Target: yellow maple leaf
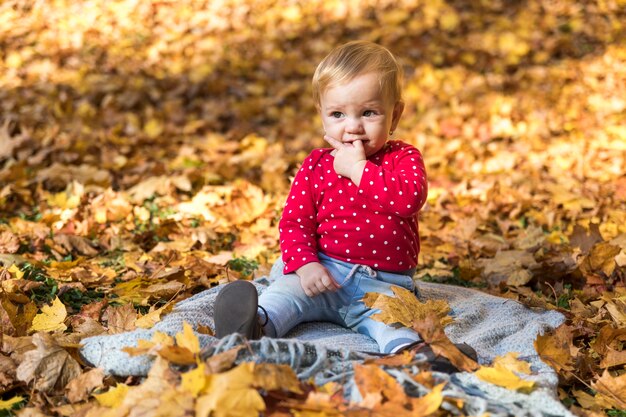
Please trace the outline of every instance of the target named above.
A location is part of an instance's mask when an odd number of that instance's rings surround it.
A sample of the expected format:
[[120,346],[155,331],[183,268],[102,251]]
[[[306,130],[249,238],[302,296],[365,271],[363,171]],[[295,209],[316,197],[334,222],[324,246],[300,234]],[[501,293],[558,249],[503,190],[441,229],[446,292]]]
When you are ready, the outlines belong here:
[[20,396],[16,396],[7,400],[1,400],[0,398],[0,410],[10,410],[14,407],[13,406],[23,401],[24,397]]
[[200,344],[198,338],[194,332],[192,326],[185,322],[183,324],[183,333],[177,333],[175,337],[178,346],[186,348],[193,353],[196,354],[200,352]]
[[210,375],[206,389],[207,394],[198,398],[196,405],[196,415],[200,417],[207,417],[210,415],[214,417],[244,417],[257,415],[266,408],[263,399],[256,389],[252,388],[254,384],[254,363],[243,363],[229,371],[220,374]]
[[444,382],[435,386],[428,394],[418,398],[410,398],[410,400],[412,415],[419,416],[427,416],[439,409],[443,401],[443,396],[442,392],[446,383]]
[[152,327],[161,320],[161,315],[167,313],[173,308],[173,303],[169,302],[163,306],[144,315],[138,318],[135,322],[136,327],[147,329]]
[[509,352],[503,356],[498,356],[494,359],[493,364],[494,365],[498,364],[514,372],[526,374],[531,375],[531,370],[530,363],[518,359],[519,353],[517,352]]
[[413,327],[414,323],[424,320],[430,313],[435,313],[443,325],[450,323],[452,320],[447,314],[449,311],[449,305],[443,300],[429,300],[423,304],[416,298],[414,293],[401,287],[395,286],[391,287],[396,297],[391,297],[383,294],[375,293],[367,293],[363,298],[363,302],[369,307],[382,311],[372,316],[374,320],[381,321],[389,325],[399,323],[407,327]]
[[518,353],[513,352],[501,357],[497,357],[494,361],[491,367],[481,366],[475,373],[478,378],[484,381],[512,390],[528,390],[534,386],[534,381],[529,381],[521,379],[515,372],[527,374],[530,374],[530,364],[517,360]]
[[106,392],[101,394],[95,394],[93,395],[96,399],[100,405],[107,407],[114,408],[119,407],[123,402],[131,387],[125,384],[121,383],[110,389]]
[[24,275],[24,272],[20,270],[18,266],[16,264],[12,264],[8,270],[16,279],[22,279]]
[[206,367],[204,363],[200,363],[196,368],[181,375],[181,385],[182,389],[191,393],[193,397],[197,397],[201,391],[203,391],[207,383]]
[[67,311],[65,306],[57,296],[51,306],[46,305],[41,308],[41,313],[36,315],[33,320],[30,331],[38,331],[51,332],[59,330],[63,331],[67,329],[67,326],[63,323],[67,316]]
[[170,336],[162,332],[156,331],[153,335],[151,340],[140,339],[137,343],[137,347],[128,347],[122,348],[122,350],[132,356],[142,355],[147,354],[153,354],[154,351],[159,349],[163,347],[174,346],[174,339]]

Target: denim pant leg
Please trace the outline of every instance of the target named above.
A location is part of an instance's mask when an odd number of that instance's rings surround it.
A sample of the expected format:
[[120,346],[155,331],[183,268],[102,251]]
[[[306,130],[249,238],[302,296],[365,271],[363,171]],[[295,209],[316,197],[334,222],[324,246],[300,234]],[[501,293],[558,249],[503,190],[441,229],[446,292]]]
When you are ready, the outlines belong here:
[[[277,278],[259,297],[259,305],[264,308],[268,316],[268,322],[264,329],[266,335],[272,337],[282,337],[298,324],[311,321],[328,321],[346,327],[346,323],[341,318],[340,311],[347,300],[336,293],[327,292],[313,297],[306,296],[300,284],[300,279],[294,272]],[[258,315],[262,318],[264,313],[260,310]]]
[[[378,343],[381,352],[387,353],[392,352],[396,347],[422,340],[417,333],[405,327],[395,328],[369,318],[380,310],[368,308],[361,300],[366,292],[375,292],[393,296],[391,286],[396,285],[414,291],[414,283],[411,276],[378,271],[365,266],[340,261],[319,253],[320,261],[342,287],[336,292],[326,292],[314,297],[308,297],[301,286],[299,277],[294,273],[280,276],[260,296],[259,303],[267,312],[269,321],[264,333],[271,337],[281,337],[298,324],[309,321],[329,321],[370,336]],[[259,313],[262,318],[264,313],[260,309]]]
[[[344,285],[342,289],[350,298],[349,304],[342,311],[342,318],[348,327],[357,332],[372,337],[378,344],[381,352],[389,353],[398,347],[422,340],[418,333],[409,328],[403,327],[396,328],[370,318],[381,310],[368,308],[361,300],[366,293],[373,292],[393,296],[392,286],[399,286],[414,292],[415,286],[411,276],[373,270],[365,266],[357,266],[356,270]],[[335,266],[340,260],[327,264],[322,262],[333,274]]]

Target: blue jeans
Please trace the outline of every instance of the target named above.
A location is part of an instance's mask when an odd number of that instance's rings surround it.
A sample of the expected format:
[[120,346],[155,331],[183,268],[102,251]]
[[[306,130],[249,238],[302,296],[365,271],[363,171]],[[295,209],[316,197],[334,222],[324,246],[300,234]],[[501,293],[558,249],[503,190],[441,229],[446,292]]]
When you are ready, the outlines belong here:
[[[337,292],[325,292],[313,297],[307,296],[301,286],[299,277],[294,273],[288,274],[278,278],[260,296],[259,303],[267,312],[269,321],[264,330],[266,335],[272,337],[281,337],[299,323],[314,321],[329,321],[369,336],[378,342],[381,352],[389,353],[402,346],[421,340],[420,336],[414,331],[405,327],[395,328],[369,318],[380,310],[367,307],[361,300],[366,293],[373,292],[393,296],[392,286],[399,286],[415,292],[415,286],[412,277],[412,271],[407,271],[407,275],[375,270],[367,266],[340,261],[319,253],[318,256],[322,264],[342,287]],[[263,319],[263,313],[260,309],[259,315]]]

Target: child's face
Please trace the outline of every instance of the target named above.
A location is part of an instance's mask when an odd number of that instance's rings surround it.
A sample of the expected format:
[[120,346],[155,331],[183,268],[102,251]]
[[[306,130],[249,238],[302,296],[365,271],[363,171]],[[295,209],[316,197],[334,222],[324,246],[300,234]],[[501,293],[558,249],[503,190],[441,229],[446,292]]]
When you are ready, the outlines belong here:
[[401,102],[394,103],[380,91],[379,78],[377,73],[372,72],[359,75],[346,83],[329,87],[320,97],[320,112],[326,134],[343,143],[348,143],[358,140],[362,140],[367,158],[382,149],[388,139],[390,130],[395,130],[405,105]]

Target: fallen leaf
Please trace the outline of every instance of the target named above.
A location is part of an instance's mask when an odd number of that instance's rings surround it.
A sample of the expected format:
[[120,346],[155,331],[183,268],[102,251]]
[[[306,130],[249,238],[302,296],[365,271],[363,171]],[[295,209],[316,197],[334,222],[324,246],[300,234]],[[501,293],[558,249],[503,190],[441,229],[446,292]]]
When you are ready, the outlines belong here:
[[562,325],[557,328],[555,332],[551,334],[538,335],[534,342],[534,346],[541,359],[544,361],[558,372],[565,370],[570,371],[574,370],[573,365],[573,359],[570,353],[570,348],[572,344],[572,333],[570,328],[566,325]]
[[491,367],[482,366],[474,373],[478,378],[484,381],[512,390],[518,390],[527,391],[534,387],[534,381],[525,380],[519,377],[516,373],[526,374],[530,374],[530,364],[526,362],[517,360],[518,353],[510,353],[502,357],[496,357]]
[[121,383],[103,393],[93,395],[96,399],[99,404],[106,407],[115,408],[119,407],[121,405],[131,389],[128,385]]
[[435,313],[431,313],[422,320],[413,324],[412,328],[419,333],[422,338],[433,350],[434,354],[447,358],[457,369],[470,372],[475,370],[480,366],[475,361],[461,352],[449,339],[445,333],[439,317]]
[[153,309],[154,305],[148,313],[136,319],[135,323],[136,327],[147,329],[152,327],[161,320],[161,316],[171,311],[174,305],[171,301],[159,308]]
[[9,410],[10,410],[16,405],[24,401],[24,397],[20,396],[15,396],[7,400],[4,400],[0,399],[0,410],[4,411]]
[[67,317],[67,311],[65,306],[57,296],[51,306],[44,305],[41,309],[42,313],[36,315],[33,319],[32,324],[29,330],[34,331],[53,332],[58,330],[63,331],[67,329],[67,326],[63,323]]
[[54,242],[60,245],[69,252],[77,252],[80,254],[87,256],[94,256],[98,254],[98,250],[95,248],[95,244],[85,237],[73,235],[65,234],[58,234],[54,236]]
[[0,391],[7,392],[9,387],[10,387],[16,383],[16,373],[17,365],[15,361],[11,358],[0,353]]
[[446,383],[440,383],[432,388],[430,392],[423,396],[418,398],[410,398],[409,403],[411,410],[411,416],[428,416],[436,412],[441,406],[444,397],[442,393]]
[[243,363],[229,371],[219,374],[213,374],[209,376],[206,390],[206,394],[199,397],[196,404],[196,415],[200,417],[207,417],[210,415],[214,417],[244,417],[256,415],[265,410],[265,403],[258,391],[254,387],[254,371],[255,363]]
[[103,386],[104,372],[101,368],[95,368],[80,375],[76,378],[70,381],[65,388],[66,388],[68,401],[74,403],[86,400],[91,392],[95,389]]
[[198,338],[194,332],[190,324],[185,321],[183,324],[183,332],[176,334],[175,339],[178,346],[188,349],[192,353],[197,355],[200,351],[200,344]]
[[521,250],[508,250],[504,251],[499,251],[493,259],[481,259],[480,264],[484,266],[483,277],[492,285],[497,285],[502,282],[506,282],[508,285],[519,286],[524,285],[532,279],[532,270],[537,267],[537,263],[531,253]]
[[197,398],[200,392],[204,391],[207,384],[207,371],[206,367],[204,363],[200,363],[197,367],[187,372],[181,374],[181,388],[191,393],[195,399]]
[[422,304],[415,296],[413,292],[397,286],[392,286],[392,290],[396,297],[391,297],[383,294],[375,293],[368,293],[363,297],[363,301],[369,308],[381,310],[372,316],[373,319],[390,325],[398,323],[410,328],[417,322],[421,321],[431,313],[436,315],[443,324],[451,323],[452,319],[447,314],[449,311],[449,305],[443,300],[429,300]]
[[231,368],[237,358],[238,353],[241,349],[246,348],[242,345],[238,345],[224,352],[211,356],[204,361],[207,366],[207,370],[211,373],[219,373]]
[[17,376],[18,380],[28,383],[32,383],[34,388],[39,391],[46,392],[63,389],[67,385],[69,381],[79,376],[81,372],[80,366],[70,355],[66,350],[59,346],[55,340],[49,334],[40,332],[33,335],[32,340],[36,347],[36,349],[26,352],[23,360],[17,368]]
[[137,313],[132,304],[128,303],[117,307],[110,306],[106,309],[105,314],[107,321],[107,326],[109,334],[115,334],[133,330],[136,328],[135,323],[137,317]]
[[166,346],[158,349],[158,355],[166,360],[175,364],[184,365],[191,365],[196,363],[197,355],[192,352],[187,348],[179,346]]
[[297,394],[302,394],[303,392],[296,374],[290,366],[283,364],[261,363],[255,365],[254,370],[254,386],[262,389],[266,391],[286,391]]
[[626,364],[626,350],[618,351],[611,348],[607,348],[606,356],[601,359],[599,366],[602,368],[608,368],[622,365]]
[[3,230],[5,231],[0,231],[0,253],[5,254],[15,254],[19,249],[20,245],[19,238],[14,234],[7,230]]
[[626,409],[626,373],[614,378],[606,369],[601,377],[591,383],[591,386],[597,391],[596,398],[603,401],[608,407],[614,407],[622,410]]

